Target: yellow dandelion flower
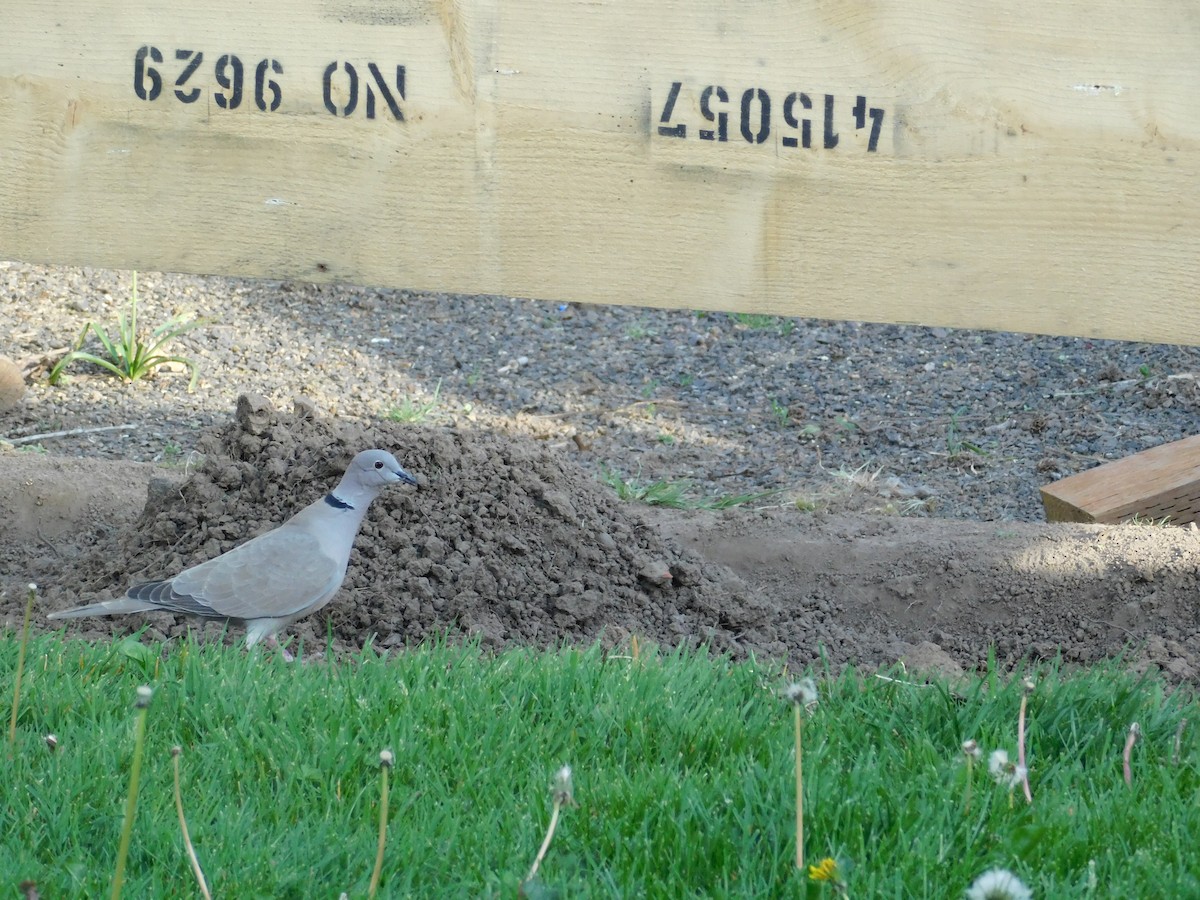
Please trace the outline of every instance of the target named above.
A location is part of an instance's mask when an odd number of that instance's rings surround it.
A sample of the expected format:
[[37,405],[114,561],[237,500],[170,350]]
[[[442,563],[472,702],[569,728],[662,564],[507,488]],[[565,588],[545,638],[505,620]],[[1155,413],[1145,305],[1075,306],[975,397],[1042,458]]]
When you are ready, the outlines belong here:
[[808,876],[811,881],[836,882],[840,881],[837,863],[833,858],[824,858],[817,865],[809,865]]

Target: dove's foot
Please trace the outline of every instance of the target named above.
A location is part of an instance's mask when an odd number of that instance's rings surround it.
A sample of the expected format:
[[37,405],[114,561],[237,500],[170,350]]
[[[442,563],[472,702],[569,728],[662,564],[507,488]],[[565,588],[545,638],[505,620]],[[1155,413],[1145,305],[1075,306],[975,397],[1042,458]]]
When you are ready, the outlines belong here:
[[266,638],[264,642],[268,647],[279,651],[286,662],[294,662],[294,657],[287,648],[280,644],[275,635],[271,635]]

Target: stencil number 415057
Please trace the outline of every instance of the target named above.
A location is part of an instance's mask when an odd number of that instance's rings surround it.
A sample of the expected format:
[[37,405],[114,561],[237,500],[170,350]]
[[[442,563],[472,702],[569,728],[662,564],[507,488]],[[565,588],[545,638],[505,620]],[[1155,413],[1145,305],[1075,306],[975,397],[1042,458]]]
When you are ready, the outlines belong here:
[[[739,97],[720,85],[708,85],[699,94],[698,111],[704,122],[695,132],[700,141],[729,142],[731,125],[736,126],[737,132],[746,143],[756,145],[767,143],[774,129],[780,130],[780,142],[784,148],[811,148],[818,146],[830,151],[839,145],[838,110],[845,108],[834,94],[814,95],[798,91],[787,93],[781,104],[782,125],[770,92],[762,88],[747,88]],[[868,128],[867,152],[877,152],[885,111],[869,105],[865,96],[857,95],[844,122],[857,130]],[[684,83],[674,80],[668,92],[659,117],[658,134],[664,137],[687,139],[689,135],[688,123],[680,122],[679,101]],[[820,129],[819,145],[814,142],[814,122]]]

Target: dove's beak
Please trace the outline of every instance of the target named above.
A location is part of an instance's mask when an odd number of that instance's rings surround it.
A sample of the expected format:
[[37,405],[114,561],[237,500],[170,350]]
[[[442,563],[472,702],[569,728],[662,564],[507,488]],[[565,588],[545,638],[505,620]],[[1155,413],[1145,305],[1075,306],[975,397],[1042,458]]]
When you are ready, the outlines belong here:
[[412,475],[403,469],[397,469],[394,473],[398,478],[402,482],[415,486],[418,484],[417,479]]

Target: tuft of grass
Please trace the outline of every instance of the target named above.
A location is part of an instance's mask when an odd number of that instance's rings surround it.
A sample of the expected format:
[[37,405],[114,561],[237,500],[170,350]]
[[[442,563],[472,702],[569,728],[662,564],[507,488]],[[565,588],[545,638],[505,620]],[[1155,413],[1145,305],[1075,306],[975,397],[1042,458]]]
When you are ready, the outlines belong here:
[[[796,738],[780,709],[777,689],[792,676],[773,666],[639,646],[635,659],[594,647],[492,652],[438,642],[383,657],[375,652],[306,666],[274,666],[235,647],[182,642],[155,649],[155,727],[148,732],[125,894],[142,898],[196,895],[195,879],[181,860],[169,747],[187,747],[190,826],[223,897],[367,896],[379,830],[380,771],[363,746],[393,749],[391,821],[380,892],[393,897],[517,897],[530,866],[525,854],[546,830],[529,803],[545,796],[545,758],[567,760],[588,779],[578,812],[554,833],[552,851],[537,874],[541,897],[807,897],[831,889],[855,897],[959,897],[983,872],[1006,868],[1040,897],[1082,897],[1088,885],[1104,884],[1106,897],[1200,897],[1193,836],[1200,832],[1200,732],[1179,725],[1200,715],[1196,693],[1109,665],[1070,673],[1050,664],[1012,675],[992,666],[977,677],[916,684],[852,670],[816,676],[822,711],[804,737],[802,794],[807,873],[796,871]],[[124,697],[144,681],[144,668],[127,654],[53,634],[33,637],[16,753],[0,788],[0,884],[36,881],[43,897],[104,897],[114,863],[131,727]],[[1012,742],[1024,676],[1038,682],[1027,703],[1027,754],[1037,803],[1008,805],[1009,784],[994,783],[985,766],[964,766],[962,741],[972,735],[985,755]],[[17,639],[0,639],[0,683],[16,674]],[[1140,727],[1128,787],[1122,773],[1122,750],[1131,721]],[[964,779],[973,783],[970,813],[963,811]],[[45,749],[46,731],[60,738],[55,753]]]
[[750,330],[766,330],[773,329],[781,336],[788,336],[796,329],[796,323],[794,319],[764,314],[741,312],[729,314],[736,324]]
[[1165,528],[1170,527],[1172,523],[1172,516],[1167,515],[1157,518],[1150,516],[1145,516],[1139,513],[1135,513],[1131,518],[1127,520],[1129,524],[1152,527]]
[[776,491],[771,491],[708,497],[691,496],[693,485],[687,481],[645,481],[638,477],[626,478],[617,470],[604,466],[601,470],[601,480],[613,489],[620,500],[678,509],[726,509],[756,502],[775,495]]
[[952,460],[961,458],[967,453],[979,456],[987,456],[988,452],[979,444],[962,437],[961,418],[966,410],[963,406],[952,413],[947,427],[946,440],[947,453]]
[[399,406],[393,408],[386,414],[387,418],[393,421],[409,424],[419,423],[429,418],[438,407],[442,382],[440,378],[436,385],[432,398],[427,401],[418,401],[407,395]]
[[616,470],[605,467],[601,473],[602,480],[614,489],[619,499],[629,502],[640,502],[649,505],[657,505],[673,508],[689,508],[689,501],[687,495],[690,489],[690,483],[683,481],[665,481],[661,480],[648,482],[636,477],[626,478]]
[[168,441],[163,444],[162,449],[155,458],[156,461],[167,467],[178,465],[181,461],[183,450],[182,446],[172,441]]
[[13,698],[8,736],[9,750],[10,759],[16,742],[16,732],[26,655],[30,632],[30,623],[33,606],[37,595],[37,585],[31,582],[27,589],[27,600],[23,617],[16,670],[15,676],[13,680]]
[[781,428],[786,428],[789,423],[790,415],[790,408],[785,404],[781,403],[775,398],[770,398],[770,406],[772,415],[775,420],[777,425]]
[[626,331],[626,338],[630,340],[642,340],[656,335],[658,331],[648,325],[644,319],[640,319],[628,325]]
[[[165,363],[180,363],[192,372],[187,391],[194,391],[199,379],[199,370],[195,361],[186,357],[167,355],[164,348],[169,342],[188,332],[211,323],[203,319],[189,320],[185,317],[175,316],[153,330],[148,337],[138,333],[137,310],[138,300],[137,273],[133,272],[129,317],[119,313],[115,336],[110,337],[108,331],[94,322],[87,323],[77,339],[73,349],[57,363],[48,376],[48,384],[56,385],[67,367],[77,361],[90,362],[110,372],[127,383],[133,383],[145,377]],[[100,342],[105,353],[104,357],[82,350],[90,330]]]

